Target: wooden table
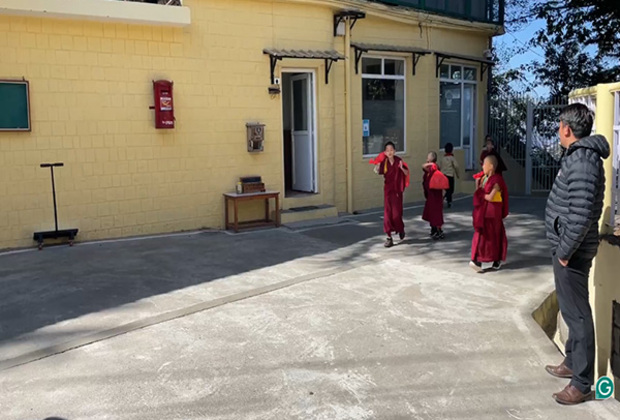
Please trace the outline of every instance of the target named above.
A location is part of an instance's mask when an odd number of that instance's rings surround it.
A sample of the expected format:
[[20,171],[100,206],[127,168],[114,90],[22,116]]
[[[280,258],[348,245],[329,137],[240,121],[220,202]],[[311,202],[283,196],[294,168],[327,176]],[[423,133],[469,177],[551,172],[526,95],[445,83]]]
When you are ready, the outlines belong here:
[[[236,233],[241,229],[268,226],[280,227],[279,191],[267,191],[265,192],[239,194],[237,193],[223,193],[225,202],[225,223],[226,229],[233,229]],[[265,200],[265,219],[242,222],[239,222],[238,211],[238,206],[239,202],[248,201],[253,201],[257,200]],[[275,202],[275,220],[270,220],[270,209],[269,200],[274,198]],[[229,216],[229,202],[232,201],[234,212],[234,221],[230,223]]]

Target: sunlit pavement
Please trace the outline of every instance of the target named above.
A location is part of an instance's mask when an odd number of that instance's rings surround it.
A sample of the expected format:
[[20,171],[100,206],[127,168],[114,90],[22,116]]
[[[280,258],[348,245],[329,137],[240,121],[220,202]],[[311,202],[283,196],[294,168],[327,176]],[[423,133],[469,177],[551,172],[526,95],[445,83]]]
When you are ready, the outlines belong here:
[[500,271],[479,275],[468,268],[471,234],[470,199],[464,198],[446,213],[446,241],[431,242],[417,206],[406,211],[407,239],[391,249],[383,249],[381,212],[292,227],[237,235],[209,232],[139,240],[87,244],[0,256],[0,416],[3,420],[84,419],[502,419],[619,419],[620,405],[614,400],[590,402],[573,408],[560,407],[550,397],[567,383],[547,375],[542,366],[561,361],[561,355],[529,315],[554,288],[542,220],[543,200],[514,198],[507,226],[510,244],[508,264]]

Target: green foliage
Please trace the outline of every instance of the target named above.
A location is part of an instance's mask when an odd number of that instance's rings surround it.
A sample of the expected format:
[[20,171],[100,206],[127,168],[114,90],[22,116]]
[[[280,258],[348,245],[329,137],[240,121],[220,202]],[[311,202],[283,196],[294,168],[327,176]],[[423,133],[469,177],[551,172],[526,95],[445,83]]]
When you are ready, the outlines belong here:
[[570,42],[585,46],[595,46],[599,57],[607,57],[620,58],[620,3],[616,0],[559,0],[554,1],[537,1],[534,10],[537,18],[546,20],[547,25],[546,29],[538,34],[537,42],[544,45],[551,43],[558,45]]
[[545,44],[545,62],[535,61],[530,67],[537,78],[550,89],[551,96],[555,98],[567,97],[570,92],[576,88],[592,86],[602,83],[615,82],[620,76],[620,66],[607,66],[604,60],[584,51],[583,45],[573,40],[568,41],[557,45],[551,43]]
[[[542,19],[546,24],[524,48],[538,47],[544,51],[544,60],[536,60],[517,72],[531,71],[540,84],[549,88],[552,98],[566,97],[571,90],[600,83],[613,82],[620,80],[620,0],[507,0],[507,31],[521,30],[535,20]],[[497,76],[499,85],[507,75],[500,72]]]

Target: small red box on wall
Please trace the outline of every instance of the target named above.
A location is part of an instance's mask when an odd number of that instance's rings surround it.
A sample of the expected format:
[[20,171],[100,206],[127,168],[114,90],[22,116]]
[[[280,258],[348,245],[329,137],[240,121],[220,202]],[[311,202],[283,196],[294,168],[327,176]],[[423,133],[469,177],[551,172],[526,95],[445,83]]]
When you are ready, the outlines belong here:
[[173,81],[159,80],[157,81],[153,81],[155,118],[155,127],[158,129],[168,129],[175,128],[175,122],[173,100]]

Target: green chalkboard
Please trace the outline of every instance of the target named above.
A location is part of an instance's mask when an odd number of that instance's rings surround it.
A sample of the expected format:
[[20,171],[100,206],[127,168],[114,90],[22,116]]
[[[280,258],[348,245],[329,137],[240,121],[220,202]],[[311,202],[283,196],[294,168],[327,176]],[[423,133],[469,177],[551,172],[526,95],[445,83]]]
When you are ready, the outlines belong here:
[[0,80],[0,131],[30,131],[29,85],[27,81],[4,81]]

